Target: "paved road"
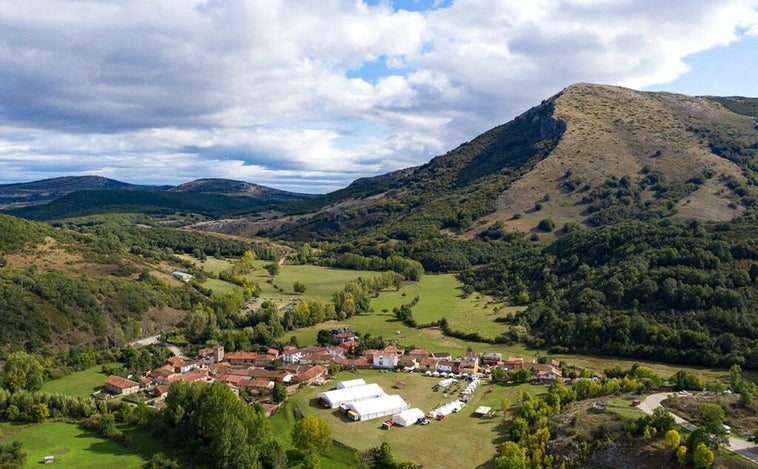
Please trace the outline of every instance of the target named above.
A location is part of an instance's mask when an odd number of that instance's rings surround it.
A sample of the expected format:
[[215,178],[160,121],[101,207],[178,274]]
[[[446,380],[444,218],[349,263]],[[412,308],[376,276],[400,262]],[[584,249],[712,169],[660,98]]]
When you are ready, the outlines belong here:
[[[758,464],[758,446],[754,443],[748,442],[745,440],[731,436],[729,436],[729,444],[727,449],[752,461]],[[655,408],[661,406],[661,402],[671,396],[671,393],[657,393],[649,396],[641,402],[638,408],[646,414],[652,415]],[[692,431],[697,427],[691,423],[672,413],[676,423],[688,430]]]

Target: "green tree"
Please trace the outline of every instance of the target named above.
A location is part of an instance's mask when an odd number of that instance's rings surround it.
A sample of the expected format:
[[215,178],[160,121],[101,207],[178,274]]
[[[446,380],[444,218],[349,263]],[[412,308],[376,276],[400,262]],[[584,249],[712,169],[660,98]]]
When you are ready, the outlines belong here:
[[724,426],[725,414],[723,409],[719,404],[705,403],[698,404],[698,415],[700,418],[702,423],[701,427],[705,432],[711,436],[711,440],[716,448],[720,444],[725,444],[728,440]]
[[293,291],[298,294],[303,294],[306,290],[307,287],[303,282],[299,281],[295,281],[293,284]]
[[291,432],[292,441],[295,447],[304,454],[313,453],[325,453],[331,445],[331,432],[325,421],[313,416],[306,416],[296,422]]
[[283,402],[287,396],[287,391],[285,386],[281,382],[276,382],[272,391],[272,397],[275,403],[279,403]]
[[672,429],[667,431],[664,438],[665,443],[667,447],[671,448],[678,447],[681,441],[681,436],[676,429]]
[[280,267],[278,263],[279,262],[274,262],[265,265],[265,268],[271,277],[278,275],[280,271]]
[[742,371],[740,365],[736,364],[730,368],[730,389],[736,392],[740,389],[743,381],[742,375]]
[[321,346],[326,346],[330,344],[331,342],[331,334],[329,330],[321,329],[320,329],[317,334],[317,343]]
[[548,218],[547,219],[543,219],[539,222],[538,227],[541,231],[548,232],[552,232],[555,228],[555,224],[552,219]]
[[687,446],[682,445],[677,449],[676,453],[676,457],[679,464],[685,464],[687,460]]
[[374,452],[374,462],[371,469],[395,469],[395,464],[394,457],[391,450],[390,446],[387,442],[383,442]]
[[14,469],[18,468],[22,468],[26,466],[27,455],[22,449],[22,443],[18,441],[14,441],[9,443],[0,443],[0,468]]
[[3,387],[13,392],[21,390],[26,390],[33,391],[41,389],[43,381],[43,367],[34,355],[21,351],[9,354],[1,374]]
[[517,443],[510,441],[506,441],[501,447],[499,456],[495,460],[494,469],[526,469],[529,465],[526,448],[520,447]]
[[40,422],[46,419],[50,416],[50,412],[47,405],[42,402],[36,404],[31,407],[31,416],[32,420],[36,422]]
[[695,467],[699,469],[705,469],[711,467],[714,461],[714,455],[713,451],[701,442],[695,449],[692,456],[693,462]]

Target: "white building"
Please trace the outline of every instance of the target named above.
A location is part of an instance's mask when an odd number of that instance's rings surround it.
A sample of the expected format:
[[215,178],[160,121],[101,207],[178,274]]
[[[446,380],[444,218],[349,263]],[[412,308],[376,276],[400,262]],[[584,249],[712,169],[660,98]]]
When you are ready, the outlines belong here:
[[357,421],[362,421],[377,418],[402,412],[408,409],[409,405],[398,395],[383,395],[375,398],[362,400],[346,404],[342,407],[350,418]]
[[378,397],[385,395],[384,390],[377,384],[373,383],[322,392],[318,394],[318,398],[323,406],[334,409],[341,405]]
[[339,389],[344,389],[352,387],[365,385],[367,384],[364,379],[360,378],[356,379],[344,381],[343,381],[337,384],[336,388]]
[[421,409],[417,408],[411,408],[395,415],[392,417],[392,421],[397,425],[402,426],[407,426],[415,424],[419,419],[424,417],[424,413]]

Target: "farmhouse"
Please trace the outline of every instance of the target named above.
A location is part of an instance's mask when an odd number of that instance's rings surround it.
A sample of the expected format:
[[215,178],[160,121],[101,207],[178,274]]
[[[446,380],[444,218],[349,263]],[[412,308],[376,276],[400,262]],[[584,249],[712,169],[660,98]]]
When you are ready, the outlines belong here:
[[342,404],[346,404],[368,399],[371,399],[385,395],[384,391],[377,383],[368,384],[333,390],[319,393],[318,398],[323,406],[334,409],[338,407]]
[[408,409],[409,405],[398,395],[383,395],[375,398],[362,400],[345,404],[340,406],[347,414],[350,418],[356,421],[362,421],[398,413]]
[[224,349],[223,345],[218,345],[211,348],[205,348],[201,349],[198,353],[197,359],[204,364],[209,365],[223,361],[224,357]]
[[140,387],[139,383],[130,380],[116,375],[110,375],[105,382],[105,386],[108,391],[114,394],[123,395],[128,395],[136,393],[139,391]]

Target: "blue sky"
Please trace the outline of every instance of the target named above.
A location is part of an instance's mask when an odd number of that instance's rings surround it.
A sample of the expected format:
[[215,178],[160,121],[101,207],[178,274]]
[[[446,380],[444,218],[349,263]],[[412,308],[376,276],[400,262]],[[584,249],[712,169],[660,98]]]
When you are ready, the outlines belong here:
[[204,177],[237,179],[299,192],[322,193],[344,187],[355,179],[418,165],[515,116],[574,82],[590,82],[699,95],[758,95],[758,0],[664,2],[631,0],[321,0],[235,0],[133,0],[125,3],[102,0],[0,0],[0,179],[1,184],[68,175],[95,174],[132,183],[177,184]]

